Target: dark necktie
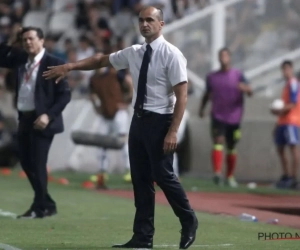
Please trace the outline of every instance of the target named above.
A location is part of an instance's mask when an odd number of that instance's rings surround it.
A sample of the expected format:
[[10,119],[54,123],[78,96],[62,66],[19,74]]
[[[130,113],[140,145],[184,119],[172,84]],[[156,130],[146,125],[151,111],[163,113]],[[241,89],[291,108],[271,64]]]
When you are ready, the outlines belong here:
[[144,104],[144,100],[146,93],[147,74],[151,56],[152,54],[152,49],[150,45],[147,45],[146,47],[146,51],[145,51],[142,63],[140,70],[139,78],[138,83],[138,87],[136,101],[134,108],[135,110],[142,111],[143,109]]

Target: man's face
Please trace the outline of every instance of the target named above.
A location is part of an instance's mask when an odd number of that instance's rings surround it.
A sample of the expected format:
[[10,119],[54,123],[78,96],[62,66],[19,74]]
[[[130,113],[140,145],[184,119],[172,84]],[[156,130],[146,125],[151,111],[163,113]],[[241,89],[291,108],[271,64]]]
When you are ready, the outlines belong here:
[[229,65],[231,61],[230,54],[229,55],[228,51],[222,51],[219,56],[219,60],[222,66],[223,65]]
[[282,73],[284,77],[284,78],[288,79],[292,77],[293,77],[293,68],[289,65],[284,65],[282,69]]
[[84,40],[83,40],[79,42],[79,46],[82,50],[86,50],[89,46],[89,44]]
[[43,48],[44,40],[39,38],[36,31],[32,30],[32,31],[25,32],[22,36],[22,41],[23,47],[28,54],[38,54],[41,49]]
[[153,8],[148,8],[140,12],[139,17],[139,26],[141,34],[143,37],[148,38],[153,36],[159,33],[161,30],[164,24],[164,22],[159,20],[158,18],[158,14],[159,12],[157,9]]

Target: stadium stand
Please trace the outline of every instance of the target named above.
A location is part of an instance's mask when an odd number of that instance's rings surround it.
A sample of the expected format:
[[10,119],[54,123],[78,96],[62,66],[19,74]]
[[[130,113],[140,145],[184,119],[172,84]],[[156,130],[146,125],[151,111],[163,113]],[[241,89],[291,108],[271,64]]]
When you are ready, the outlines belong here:
[[[167,23],[164,32],[165,38],[181,49],[188,61],[188,68],[190,83],[190,99],[188,108],[191,115],[188,128],[193,135],[190,145],[188,168],[198,173],[200,159],[204,165],[209,165],[207,157],[208,153],[203,146],[195,145],[196,141],[209,142],[204,128],[206,124],[200,124],[197,117],[197,111],[199,98],[204,88],[204,77],[208,71],[218,66],[216,54],[219,48],[226,45],[232,50],[234,65],[244,70],[251,81],[256,90],[256,95],[262,97],[248,104],[246,115],[246,134],[250,134],[256,120],[262,119],[261,133],[267,134],[270,124],[274,121],[265,114],[270,101],[278,95],[283,83],[278,67],[281,61],[286,58],[294,60],[296,69],[300,71],[300,36],[298,30],[300,7],[299,0],[278,1],[268,0],[125,0],[108,1],[104,0],[16,0],[12,1],[2,0],[0,6],[0,43],[9,40],[10,31],[24,25],[35,25],[43,28],[47,36],[46,48],[53,53],[67,61],[71,61],[86,57],[96,52],[113,51],[142,41],[138,31],[137,14],[143,5],[155,5],[161,7],[164,11]],[[50,165],[57,169],[64,168],[68,165],[73,165],[75,169],[81,169],[89,164],[93,170],[94,156],[93,149],[87,149],[79,146],[75,146],[68,140],[70,132],[78,127],[95,131],[98,125],[89,102],[86,98],[86,88],[88,80],[93,72],[78,72],[68,75],[73,89],[73,100],[65,112],[67,130],[54,143],[49,159]],[[7,70],[0,69],[1,101],[1,111],[4,116],[15,117],[15,112],[11,96],[12,81]],[[250,166],[254,165],[258,168],[264,165],[270,166],[276,164],[275,156],[270,148],[270,141],[266,141],[261,147],[270,151],[270,159],[259,162],[254,161],[256,152],[251,152],[243,159],[250,162]],[[210,168],[205,166],[200,172],[208,175]],[[79,164],[77,160],[82,156],[86,158]],[[262,178],[272,178],[267,172]],[[66,149],[66,154],[62,155],[62,148]],[[241,147],[248,148],[242,142]],[[202,150],[200,155],[198,149]]]

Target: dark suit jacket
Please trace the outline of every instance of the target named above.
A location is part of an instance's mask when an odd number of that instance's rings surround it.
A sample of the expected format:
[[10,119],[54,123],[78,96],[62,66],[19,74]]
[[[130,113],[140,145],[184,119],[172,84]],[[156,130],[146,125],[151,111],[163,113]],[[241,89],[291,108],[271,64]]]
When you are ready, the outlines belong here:
[[[41,132],[46,135],[53,135],[64,131],[64,127],[62,115],[62,112],[71,99],[71,94],[70,89],[66,80],[62,80],[59,84],[55,84],[55,79],[47,80],[41,76],[48,66],[57,66],[65,63],[61,59],[54,57],[46,52],[45,53],[40,64],[37,77],[35,91],[35,99],[36,115],[37,117],[43,114],[47,114],[50,119],[50,124]],[[16,84],[16,95],[15,102],[17,102],[19,89],[25,69],[25,65],[28,59],[28,55],[25,51],[2,44],[0,44],[0,67],[13,69],[17,80]],[[19,121],[22,117],[22,113],[19,112]]]

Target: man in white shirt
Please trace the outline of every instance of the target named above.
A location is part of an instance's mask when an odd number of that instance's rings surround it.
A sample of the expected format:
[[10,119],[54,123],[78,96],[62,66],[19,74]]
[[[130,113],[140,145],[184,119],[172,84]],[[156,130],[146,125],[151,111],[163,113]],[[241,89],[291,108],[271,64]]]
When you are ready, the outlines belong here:
[[100,54],[75,63],[52,67],[43,74],[46,79],[57,78],[56,83],[64,78],[70,70],[89,70],[112,65],[117,70],[129,68],[133,80],[134,94],[132,102],[135,111],[133,116],[129,134],[129,152],[131,173],[135,199],[136,212],[133,229],[134,235],[130,241],[122,245],[114,245],[118,248],[153,248],[154,222],[155,190],[153,185],[154,181],[159,185],[165,194],[174,212],[179,219],[182,226],[180,245],[180,249],[186,249],[194,242],[198,225],[198,221],[194,212],[181,185],[173,171],[173,155],[177,145],[177,132],[183,116],[187,100],[187,79],[186,60],[181,52],[174,46],[166,41],[162,35],[162,29],[164,24],[162,11],[154,7],[146,7],[139,13],[139,25],[141,34],[145,37],[145,43],[141,45],[134,45],[112,54],[104,56]]

